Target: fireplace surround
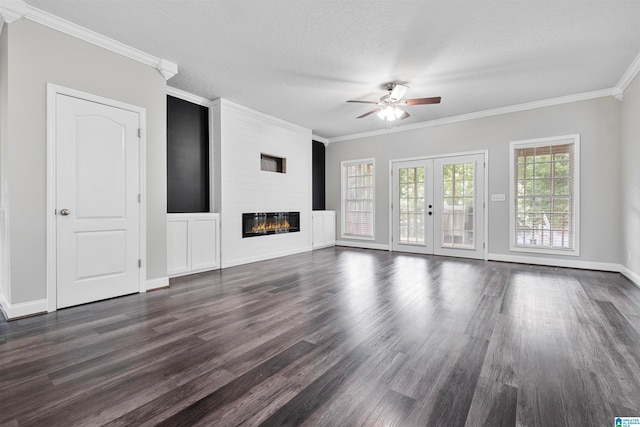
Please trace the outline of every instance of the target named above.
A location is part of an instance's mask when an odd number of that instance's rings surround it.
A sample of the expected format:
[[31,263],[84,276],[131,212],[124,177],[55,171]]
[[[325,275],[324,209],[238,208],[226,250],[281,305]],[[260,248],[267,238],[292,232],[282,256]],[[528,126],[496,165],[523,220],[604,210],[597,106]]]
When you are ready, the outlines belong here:
[[298,232],[300,231],[300,212],[269,212],[267,213],[243,213],[242,230],[242,238],[276,234]]

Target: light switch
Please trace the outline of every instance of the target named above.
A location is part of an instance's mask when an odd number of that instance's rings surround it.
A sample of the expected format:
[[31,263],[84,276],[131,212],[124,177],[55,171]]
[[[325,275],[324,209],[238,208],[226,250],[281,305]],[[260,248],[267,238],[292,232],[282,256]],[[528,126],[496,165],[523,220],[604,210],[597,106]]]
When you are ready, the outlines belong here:
[[505,201],[506,199],[506,198],[505,194],[491,194],[491,201],[496,202]]

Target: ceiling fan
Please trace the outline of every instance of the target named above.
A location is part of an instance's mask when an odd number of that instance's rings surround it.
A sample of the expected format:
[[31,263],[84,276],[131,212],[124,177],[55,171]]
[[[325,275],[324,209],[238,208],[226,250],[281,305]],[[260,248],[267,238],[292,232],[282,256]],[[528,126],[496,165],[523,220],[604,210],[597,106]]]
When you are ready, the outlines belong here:
[[381,97],[379,101],[369,101],[349,100],[345,102],[357,103],[375,104],[379,107],[357,117],[359,119],[377,112],[379,117],[388,121],[392,121],[397,118],[402,120],[411,116],[403,107],[408,106],[428,104],[437,104],[441,102],[441,97],[420,98],[410,99],[402,99],[409,88],[408,86],[396,83],[387,83],[384,88],[390,92]]

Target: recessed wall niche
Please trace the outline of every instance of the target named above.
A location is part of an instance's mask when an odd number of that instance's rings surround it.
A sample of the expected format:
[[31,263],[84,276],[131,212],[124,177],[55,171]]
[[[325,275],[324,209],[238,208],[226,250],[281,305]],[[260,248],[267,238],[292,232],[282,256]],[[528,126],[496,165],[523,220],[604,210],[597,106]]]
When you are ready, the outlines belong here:
[[260,169],[263,171],[275,172],[280,173],[286,173],[286,158],[283,158],[267,154],[261,153],[260,158]]

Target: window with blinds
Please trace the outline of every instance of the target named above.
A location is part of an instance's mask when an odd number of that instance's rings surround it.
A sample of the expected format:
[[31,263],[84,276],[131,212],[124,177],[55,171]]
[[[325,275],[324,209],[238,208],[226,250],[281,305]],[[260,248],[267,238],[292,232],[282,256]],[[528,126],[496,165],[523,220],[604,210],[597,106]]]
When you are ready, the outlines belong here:
[[554,138],[512,142],[511,147],[512,160],[511,177],[511,250],[537,251],[578,255],[578,246],[577,225],[578,221],[577,200],[579,179],[578,172],[578,147],[579,139],[577,135]]
[[371,159],[356,161],[342,162],[342,236],[346,238],[357,238],[374,239],[374,197],[375,193],[374,182],[374,160]]

